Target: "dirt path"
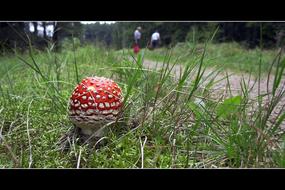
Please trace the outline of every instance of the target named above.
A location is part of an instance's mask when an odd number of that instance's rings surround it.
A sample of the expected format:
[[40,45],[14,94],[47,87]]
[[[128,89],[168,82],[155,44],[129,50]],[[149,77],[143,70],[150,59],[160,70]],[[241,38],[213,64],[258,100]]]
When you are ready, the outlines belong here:
[[[252,75],[251,77],[247,74],[242,75],[240,74],[236,74],[232,72],[228,72],[229,77],[229,81],[231,88],[232,94],[235,95],[241,94],[241,89],[240,85],[242,81],[242,78],[244,78],[246,83],[249,87],[252,87],[252,91],[250,91],[249,96],[251,98],[256,98],[258,95],[258,85],[257,81],[255,84],[255,79]],[[227,73],[223,72],[218,74],[215,80],[216,82],[213,87],[213,91],[217,96],[224,95],[222,94],[226,91],[227,85],[226,74]],[[143,64],[145,68],[152,69],[158,69],[164,66],[163,65],[162,63],[161,63],[148,60],[144,60]],[[273,111],[272,117],[271,120],[274,120],[276,115],[280,112],[283,106],[285,106],[285,98],[284,96]],[[183,72],[183,66],[178,64],[173,67],[172,73],[176,79],[179,77],[181,72]],[[261,79],[260,84],[260,93],[265,94],[263,93],[267,93],[267,76],[266,76]],[[271,75],[268,86],[269,92],[270,94],[272,87],[274,78]],[[205,78],[213,72],[213,70],[209,68],[205,70],[204,78]],[[285,129],[285,121],[283,121],[281,127],[284,131]],[[281,84],[285,83],[285,77],[283,77],[282,80]],[[266,103],[266,98],[264,103],[265,105]]]

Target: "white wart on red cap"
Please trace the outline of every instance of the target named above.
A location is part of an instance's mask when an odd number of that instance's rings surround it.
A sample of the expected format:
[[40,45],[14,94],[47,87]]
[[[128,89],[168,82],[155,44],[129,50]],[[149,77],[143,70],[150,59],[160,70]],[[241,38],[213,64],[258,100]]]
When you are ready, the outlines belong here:
[[70,118],[73,123],[78,127],[84,130],[85,129],[86,133],[91,133],[99,129],[104,125],[108,123],[117,119],[119,111],[122,107],[123,98],[121,89],[113,80],[102,77],[87,77],[81,81],[81,83],[77,85],[72,94],[70,98],[69,104]]

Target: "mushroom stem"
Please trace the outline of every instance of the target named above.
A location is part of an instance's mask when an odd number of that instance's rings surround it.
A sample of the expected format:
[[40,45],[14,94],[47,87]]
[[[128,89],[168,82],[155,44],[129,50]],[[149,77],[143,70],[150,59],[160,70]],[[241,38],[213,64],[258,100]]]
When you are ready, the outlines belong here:
[[87,127],[85,128],[81,128],[81,130],[82,134],[86,135],[91,136],[91,135],[95,137],[102,137],[104,134],[104,128],[99,128],[101,129],[96,128],[96,129],[89,127],[91,128]]

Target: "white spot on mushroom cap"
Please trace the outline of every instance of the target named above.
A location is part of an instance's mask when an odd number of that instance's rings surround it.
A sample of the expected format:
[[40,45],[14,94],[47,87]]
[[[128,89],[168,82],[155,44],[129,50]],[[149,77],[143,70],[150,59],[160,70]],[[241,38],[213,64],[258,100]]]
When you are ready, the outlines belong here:
[[75,107],[79,107],[80,106],[80,102],[74,104]]
[[99,106],[99,108],[105,108],[104,104],[102,103],[100,103]]
[[90,114],[94,113],[94,110],[93,109],[89,109],[85,112],[88,114]]
[[82,96],[82,99],[85,100],[87,99],[87,96]]
[[101,96],[98,94],[96,95],[96,99],[100,99]]
[[89,106],[86,104],[82,104],[81,107],[83,108],[87,108]]
[[90,91],[96,89],[92,86],[89,86],[87,89],[87,91]]
[[110,98],[113,98],[113,95],[110,94],[109,93],[108,98],[112,99]]
[[108,108],[110,107],[110,104],[107,102],[105,102],[105,107]]

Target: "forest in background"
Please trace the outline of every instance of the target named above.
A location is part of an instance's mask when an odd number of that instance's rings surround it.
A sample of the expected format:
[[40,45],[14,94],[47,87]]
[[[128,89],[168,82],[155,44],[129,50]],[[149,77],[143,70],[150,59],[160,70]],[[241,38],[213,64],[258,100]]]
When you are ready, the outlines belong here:
[[[142,26],[142,46],[146,47],[151,35],[157,29],[161,35],[161,46],[168,47],[174,46],[180,42],[199,42],[203,43],[218,27],[218,31],[213,40],[214,43],[227,42],[237,42],[246,48],[254,48],[260,45],[260,39],[262,39],[262,44],[263,48],[272,48],[281,47],[284,41],[283,39],[285,32],[285,23],[281,22],[116,22],[113,24],[101,24],[98,22],[94,24],[83,24],[80,22],[0,22],[0,48],[2,53],[10,50],[19,49],[26,49],[29,45],[29,38],[33,46],[40,49],[44,48],[52,44],[59,48],[65,41],[69,40],[73,37],[82,44],[90,43],[103,45],[110,48],[120,49],[132,47],[133,41],[133,33],[137,26]],[[52,26],[54,32],[52,35],[48,35],[47,27]]]

